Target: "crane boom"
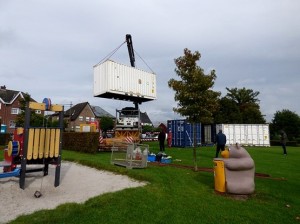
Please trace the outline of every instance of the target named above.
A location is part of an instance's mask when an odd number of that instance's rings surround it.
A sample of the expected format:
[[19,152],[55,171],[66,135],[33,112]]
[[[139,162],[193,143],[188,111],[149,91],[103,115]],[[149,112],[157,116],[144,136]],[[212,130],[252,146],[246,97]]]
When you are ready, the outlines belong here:
[[126,34],[126,39],[128,50],[130,61],[132,67],[135,67],[135,59],[133,47],[132,43],[132,39],[130,34]]

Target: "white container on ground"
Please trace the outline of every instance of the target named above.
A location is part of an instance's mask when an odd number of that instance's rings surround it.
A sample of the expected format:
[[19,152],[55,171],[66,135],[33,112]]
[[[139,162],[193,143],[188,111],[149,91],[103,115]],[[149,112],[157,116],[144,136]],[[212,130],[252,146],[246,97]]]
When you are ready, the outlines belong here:
[[231,145],[237,143],[241,145],[258,146],[270,146],[270,142],[269,125],[267,124],[217,124],[216,127],[216,132],[218,133],[220,129],[221,129],[226,136],[227,138],[227,145]]

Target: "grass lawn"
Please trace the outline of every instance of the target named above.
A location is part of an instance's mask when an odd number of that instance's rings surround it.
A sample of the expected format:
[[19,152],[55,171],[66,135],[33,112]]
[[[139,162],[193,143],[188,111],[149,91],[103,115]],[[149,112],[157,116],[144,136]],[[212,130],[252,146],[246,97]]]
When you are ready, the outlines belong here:
[[[249,223],[300,223],[296,217],[300,217],[300,147],[288,147],[288,156],[283,156],[281,147],[246,147],[255,162],[257,173],[269,174],[270,178],[255,177],[256,191],[248,200],[236,200],[230,197],[214,193],[214,177],[212,172],[200,171],[196,172],[189,169],[166,166],[148,165],[147,169],[128,169],[110,164],[110,153],[85,154],[64,150],[62,156],[64,160],[75,161],[79,163],[99,169],[103,169],[127,175],[136,179],[149,182],[146,186],[132,189],[128,189],[95,197],[82,204],[69,203],[60,206],[53,210],[43,210],[30,215],[22,216],[11,222],[12,223],[102,223],[192,223],[228,223],[232,224]],[[193,165],[192,148],[167,148],[165,152],[173,157],[173,164]],[[204,167],[213,168],[214,147],[202,147],[197,149],[198,168]],[[158,142],[149,143],[151,151],[158,152]],[[0,160],[3,156],[1,151]]]

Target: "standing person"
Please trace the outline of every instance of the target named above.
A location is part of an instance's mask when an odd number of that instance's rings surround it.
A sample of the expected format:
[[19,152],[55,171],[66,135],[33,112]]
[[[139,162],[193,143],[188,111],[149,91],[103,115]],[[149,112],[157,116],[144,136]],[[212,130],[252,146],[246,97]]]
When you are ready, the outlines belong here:
[[160,151],[165,151],[165,145],[166,133],[162,130],[161,130],[158,136],[159,145],[160,149]]
[[282,130],[280,132],[280,142],[283,150],[283,154],[286,155],[287,155],[286,145],[287,137],[286,133]]
[[217,146],[216,150],[216,154],[215,158],[219,158],[218,157],[220,150],[224,151],[225,149],[226,139],[226,135],[222,133],[222,130],[219,130],[219,132],[216,136],[216,142]]
[[167,139],[168,145],[168,147],[171,147],[172,143],[172,133],[171,128],[168,133]]

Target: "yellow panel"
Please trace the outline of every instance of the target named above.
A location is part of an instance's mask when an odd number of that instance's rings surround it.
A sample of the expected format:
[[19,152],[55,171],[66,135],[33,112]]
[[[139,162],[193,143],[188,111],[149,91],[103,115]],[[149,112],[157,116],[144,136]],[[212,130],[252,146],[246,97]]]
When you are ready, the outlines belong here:
[[54,154],[54,150],[55,140],[55,129],[51,129],[51,133],[50,146],[50,150],[49,157],[52,158],[53,158]]
[[48,158],[49,154],[50,144],[50,133],[51,135],[50,131],[51,131],[50,129],[46,129],[45,144],[44,154],[44,158]]
[[8,146],[8,152],[7,150],[8,153],[9,158],[12,154],[13,148],[13,142],[11,141],[9,141]]
[[39,157],[40,159],[44,157],[45,143],[45,135],[46,131],[44,128],[40,130],[39,149]]
[[215,186],[215,190],[222,193],[226,192],[226,187],[225,174],[224,161],[216,159],[214,161],[214,176]]
[[29,130],[28,141],[27,156],[27,160],[31,160],[32,159],[33,147],[34,130],[33,128],[32,128],[30,129]]
[[38,157],[39,143],[40,129],[35,129],[34,135],[34,139],[33,152],[33,159],[37,159]]
[[45,110],[45,106],[46,107],[44,103],[29,102],[31,103],[29,103],[29,107],[30,109],[39,110]]
[[50,111],[51,110],[52,111],[54,111],[58,112],[63,111],[63,106],[62,105],[54,104],[56,105],[51,105]]
[[55,145],[55,157],[58,157],[59,156],[59,152],[60,138],[60,129],[56,129]]

